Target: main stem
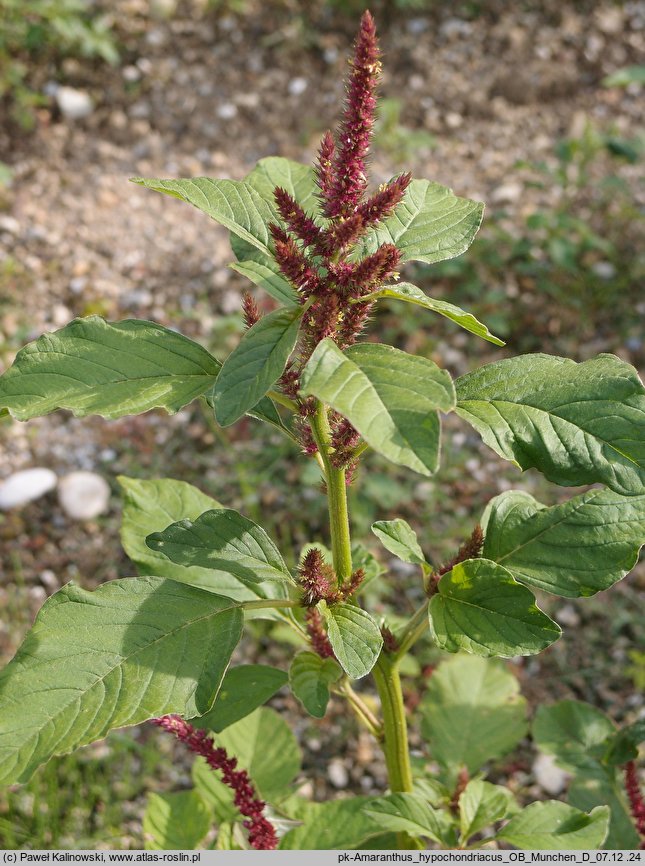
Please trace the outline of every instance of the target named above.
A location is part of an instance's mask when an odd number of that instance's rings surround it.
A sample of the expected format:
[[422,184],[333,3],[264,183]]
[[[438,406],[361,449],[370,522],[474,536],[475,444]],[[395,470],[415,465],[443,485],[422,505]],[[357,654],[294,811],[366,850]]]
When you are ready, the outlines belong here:
[[352,571],[352,561],[345,470],[334,468],[330,458],[331,433],[326,406],[320,402],[312,421],[313,435],[321,455],[325,471],[330,525],[333,565],[340,585],[350,578]]
[[[413,784],[409,753],[406,718],[398,666],[400,659],[382,651],[373,672],[382,707],[383,722],[381,739],[385,756],[390,790],[394,792],[412,792]],[[312,431],[324,465],[326,479],[334,569],[341,584],[351,576],[352,570],[351,548],[345,476],[345,471],[334,467],[330,458],[331,434],[326,406],[319,402],[312,420]],[[411,850],[418,848],[417,840],[402,832],[398,837],[398,848]]]

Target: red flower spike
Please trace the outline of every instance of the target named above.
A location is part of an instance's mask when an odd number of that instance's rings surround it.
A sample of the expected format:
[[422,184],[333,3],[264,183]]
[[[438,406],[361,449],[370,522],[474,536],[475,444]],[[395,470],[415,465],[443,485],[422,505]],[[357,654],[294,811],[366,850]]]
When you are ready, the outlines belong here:
[[405,173],[386,184],[373,196],[359,206],[356,213],[361,217],[366,227],[370,226],[392,215],[393,211],[403,198],[412,178],[411,173]]
[[296,200],[283,188],[276,187],[274,191],[274,197],[279,212],[291,232],[307,246],[316,245],[320,239],[321,231],[312,218],[308,216]]
[[467,560],[476,558],[480,555],[484,541],[484,534],[481,526],[477,523],[470,537],[459,549],[456,555],[445,563],[435,572],[429,577],[428,594],[432,595],[436,592],[436,588],[440,578],[449,572],[456,565]]
[[365,573],[364,569],[360,568],[352,573],[347,583],[343,586],[341,591],[342,599],[345,600],[352,596],[358,589],[362,583],[365,577]]
[[256,301],[249,292],[244,292],[242,306],[245,328],[250,329],[259,321],[261,317]]
[[399,644],[393,632],[386,626],[381,626],[381,633],[385,650],[389,653],[394,653],[399,649]]
[[316,608],[309,608],[305,614],[307,632],[314,650],[321,658],[335,658],[335,655],[324,628],[321,615]]
[[374,306],[373,302],[353,304],[345,314],[340,328],[338,342],[341,348],[346,348],[354,343],[366,325],[370,314]]
[[375,116],[376,103],[375,92],[381,69],[375,24],[370,12],[366,10],[362,17],[347,87],[347,97],[342,121],[337,136],[338,147],[332,164],[329,193],[324,196],[324,210],[328,217],[348,216],[353,212],[363,196],[367,184],[365,159],[368,153]]
[[352,276],[352,284],[358,292],[357,297],[372,290],[380,283],[393,276],[400,261],[401,254],[398,248],[392,244],[384,243],[375,252],[358,263]]
[[257,795],[246,770],[236,770],[237,760],[228,756],[224,748],[216,748],[212,737],[204,730],[195,729],[190,723],[175,715],[166,715],[152,722],[175,736],[193,752],[203,757],[211,768],[221,772],[223,781],[235,794],[234,801],[241,814],[248,818],[242,823],[249,833],[249,844],[256,850],[273,850],[277,848],[278,840],[275,829],[263,814],[266,805]]
[[274,240],[274,256],[279,266],[281,272],[305,298],[316,292],[320,285],[320,279],[315,269],[293,239],[288,236],[282,229],[274,224],[270,224],[269,228]]
[[320,191],[320,196],[321,202],[326,213],[326,202],[331,198],[333,187],[333,162],[335,151],[335,143],[331,132],[327,131],[323,137],[319,148],[317,162],[314,171],[317,185]]
[[645,849],[645,801],[641,792],[637,772],[635,761],[629,761],[625,766],[625,786],[630,805],[631,814],[633,816],[636,828],[643,840],[640,846],[641,849]]
[[299,581],[303,591],[302,602],[305,607],[313,607],[323,599],[332,603],[339,600],[338,593],[335,588],[338,581],[332,567],[325,563],[321,552],[316,548],[311,548],[304,557],[299,568]]

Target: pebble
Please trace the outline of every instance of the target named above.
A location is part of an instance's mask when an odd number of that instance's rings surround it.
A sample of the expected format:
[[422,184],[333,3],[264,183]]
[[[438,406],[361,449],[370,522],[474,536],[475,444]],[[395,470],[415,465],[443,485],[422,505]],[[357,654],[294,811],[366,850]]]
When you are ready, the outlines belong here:
[[508,183],[499,186],[491,193],[491,201],[496,204],[509,203],[517,201],[523,193],[523,186],[519,183]]
[[234,118],[238,112],[237,106],[232,103],[228,102],[229,103],[223,103],[217,107],[216,112],[217,116],[222,119],[227,120]]
[[16,472],[9,476],[0,486],[0,509],[6,510],[24,505],[39,498],[54,488],[57,483],[57,476],[52,470],[45,468],[34,468]]
[[303,77],[296,77],[291,79],[288,85],[288,90],[291,95],[298,96],[304,93],[308,86],[308,80]]
[[349,776],[346,768],[340,759],[334,759],[329,763],[328,770],[328,778],[333,786],[338,789],[345,789],[349,781]]
[[106,481],[100,476],[95,473],[87,471],[77,471],[69,474],[60,480],[58,491],[59,501],[67,516],[75,520],[90,520],[107,511],[109,505],[110,489]]
[[551,795],[556,795],[562,792],[565,788],[570,775],[556,765],[553,756],[549,755],[541,754],[535,760],[532,767],[533,774],[537,782],[544,791]]
[[64,117],[69,120],[79,120],[88,117],[93,111],[93,103],[91,98],[87,92],[66,86],[62,86],[57,89],[55,96],[56,101],[59,108]]

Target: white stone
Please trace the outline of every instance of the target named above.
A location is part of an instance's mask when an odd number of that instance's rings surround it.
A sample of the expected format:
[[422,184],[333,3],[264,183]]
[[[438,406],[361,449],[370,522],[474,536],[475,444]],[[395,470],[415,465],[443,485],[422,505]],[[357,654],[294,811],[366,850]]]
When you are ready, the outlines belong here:
[[340,759],[334,759],[329,763],[328,770],[328,776],[332,785],[338,789],[345,789],[349,781],[349,776],[346,768]]
[[93,110],[93,103],[91,98],[88,93],[71,87],[64,86],[58,88],[55,95],[56,101],[61,112],[66,119],[73,120],[83,119],[91,114]]
[[564,604],[556,613],[557,621],[564,626],[573,628],[580,625],[580,617],[575,607],[571,604]]
[[39,498],[54,488],[57,483],[57,475],[49,469],[43,468],[33,468],[14,473],[0,484],[0,509],[5,510],[21,506]]
[[491,199],[495,204],[510,203],[517,201],[523,193],[523,186],[519,183],[508,183],[498,187],[492,192]]
[[540,754],[533,763],[532,771],[537,782],[544,791],[551,795],[556,795],[561,793],[565,788],[570,775],[556,765],[553,756],[550,755]]
[[61,479],[58,490],[59,501],[67,516],[76,520],[90,520],[107,511],[109,505],[110,489],[106,481],[100,476],[95,473],[86,471],[73,472]]
[[217,116],[222,119],[227,120],[234,118],[238,112],[237,106],[234,104],[229,102],[225,102],[218,106],[216,110]]
[[308,86],[308,80],[303,77],[296,77],[291,79],[288,86],[288,90],[291,95],[298,96],[304,93]]

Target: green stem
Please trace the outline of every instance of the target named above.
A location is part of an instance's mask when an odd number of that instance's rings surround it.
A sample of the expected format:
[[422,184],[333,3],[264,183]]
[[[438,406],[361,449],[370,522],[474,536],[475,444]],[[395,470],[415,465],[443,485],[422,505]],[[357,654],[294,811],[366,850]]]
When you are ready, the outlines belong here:
[[399,637],[399,645],[394,657],[397,663],[408,652],[429,626],[428,615],[428,601],[425,601],[408,622],[404,631]]
[[327,490],[333,564],[340,586],[351,577],[352,569],[351,547],[345,471],[334,467],[330,459],[331,432],[325,404],[319,403],[315,414],[312,419],[312,431],[324,465]]
[[[383,747],[388,775],[389,786],[392,793],[408,793],[413,791],[413,781],[409,753],[406,718],[398,666],[398,662],[383,651],[372,672],[375,680],[381,703],[383,718]],[[423,847],[422,843],[406,833],[397,833],[397,844],[399,849],[414,850]]]
[[298,407],[297,403],[288,397],[275,390],[269,390],[266,396],[275,402],[289,409],[294,412],[298,412]]

